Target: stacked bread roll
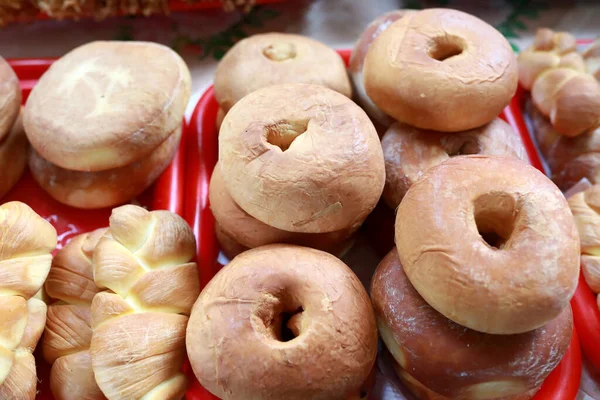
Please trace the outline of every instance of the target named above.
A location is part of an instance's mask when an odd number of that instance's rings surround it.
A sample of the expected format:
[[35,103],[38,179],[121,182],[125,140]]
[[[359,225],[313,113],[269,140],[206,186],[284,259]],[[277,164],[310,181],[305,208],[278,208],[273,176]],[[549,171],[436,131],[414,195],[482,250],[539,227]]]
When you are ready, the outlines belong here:
[[398,10],[381,16],[368,26],[355,45],[350,67],[359,102],[385,133],[382,139],[386,170],[385,202],[393,209],[397,207],[408,189],[427,169],[455,156],[469,154],[508,156],[526,160],[527,155],[520,139],[510,126],[496,117],[510,100],[517,87],[517,62],[509,44],[499,32],[477,18],[455,10],[430,9],[421,11]]
[[55,400],[100,400],[105,399],[94,378],[89,350],[92,335],[91,318],[91,304],[95,294],[100,291],[94,282],[92,263],[93,250],[107,229],[100,229],[93,232],[79,235],[74,238],[56,254],[53,260],[49,275],[45,285],[48,295],[58,301],[48,306],[48,314],[42,348],[45,360],[52,365],[50,377],[50,387]]
[[81,208],[99,208],[117,205],[133,199],[147,188],[169,164],[179,146],[183,114],[190,95],[191,80],[189,70],[181,58],[169,48],[154,43],[136,42],[94,42],[75,49],[54,63],[42,77],[32,91],[24,111],[24,127],[33,149],[29,164],[33,177],[51,196],[62,203]]
[[148,211],[138,206],[128,205],[113,209],[108,230],[95,247],[93,255],[93,276],[97,288],[108,290],[95,294],[91,306],[91,322],[92,332],[89,350],[94,377],[103,394],[109,399],[150,399],[173,400],[182,398],[187,387],[187,380],[181,370],[185,357],[185,333],[190,312],[200,292],[198,274],[196,263],[190,261],[195,255],[196,243],[191,228],[182,218],[168,211]]
[[582,57],[577,51],[577,43],[573,36],[565,32],[554,32],[548,29],[538,29],[533,45],[519,55],[520,82],[523,88],[531,91],[531,97],[534,104],[544,116],[548,117],[555,130],[564,136],[573,137],[590,131],[600,126],[600,84],[593,76],[586,72],[586,65]]
[[46,320],[46,303],[33,297],[39,292],[49,272],[52,258],[50,252],[55,249],[57,242],[56,230],[25,204],[17,202],[9,202],[0,206],[0,314],[2,318],[0,322],[0,399],[34,400],[36,393],[37,380],[35,360],[32,354],[43,331]]
[[[580,237],[581,245],[581,268],[585,279],[591,290],[595,293],[600,293],[600,215],[597,213],[600,208],[600,185],[594,185],[586,190],[575,194],[567,199],[576,222]],[[598,304],[600,308],[600,299]]]
[[586,71],[597,79],[600,79],[600,38],[591,43],[582,54],[586,67]]
[[18,79],[11,67],[4,59],[0,57],[0,107],[0,199],[16,184],[22,175],[27,164],[28,143],[23,128],[20,112],[22,96]]

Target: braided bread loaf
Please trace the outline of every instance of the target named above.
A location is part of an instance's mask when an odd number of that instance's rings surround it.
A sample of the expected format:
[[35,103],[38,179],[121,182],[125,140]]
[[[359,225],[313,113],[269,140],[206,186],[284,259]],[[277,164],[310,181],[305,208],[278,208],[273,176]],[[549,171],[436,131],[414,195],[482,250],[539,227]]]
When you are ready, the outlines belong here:
[[572,212],[579,232],[581,247],[581,265],[583,274],[590,288],[596,293],[600,293],[600,213],[600,185],[596,184],[584,191],[575,194],[568,199],[569,204]]
[[99,290],[93,280],[92,259],[93,251],[106,229],[100,229],[93,232],[79,235],[74,238],[61,250],[55,255],[45,287],[48,295],[60,301],[49,306],[46,327],[42,347],[44,357],[52,366],[50,377],[50,388],[56,400],[92,400],[105,399],[96,383],[92,369],[89,348],[92,334],[90,309],[93,297]]
[[168,211],[149,211],[133,205],[126,205],[113,210],[108,231],[95,248],[93,259],[94,279],[99,288],[108,288],[111,292],[99,292],[93,299],[91,313],[93,331],[90,350],[95,378],[104,395],[109,399],[153,399],[160,400],[179,399],[183,396],[187,382],[180,370],[185,357],[185,334],[190,311],[200,291],[196,264],[190,261],[195,255],[195,240],[192,230],[182,218]]
[[35,361],[32,354],[43,331],[46,320],[46,303],[33,297],[42,286],[48,274],[52,258],[50,252],[56,248],[57,236],[55,229],[38,215],[28,206],[19,202],[9,202],[0,206],[0,313],[1,317],[0,322],[0,399],[13,399],[26,400],[35,398],[37,383]]
[[590,75],[586,73],[586,67],[582,57],[577,52],[576,38],[565,32],[554,32],[546,27],[537,31],[535,40],[531,47],[519,54],[519,78],[521,86],[531,92],[533,102],[544,115],[550,118],[551,123],[558,132],[566,136],[576,136],[600,125],[600,84]]
[[597,79],[600,79],[600,38],[598,38],[582,53],[586,67],[587,72],[592,75]]

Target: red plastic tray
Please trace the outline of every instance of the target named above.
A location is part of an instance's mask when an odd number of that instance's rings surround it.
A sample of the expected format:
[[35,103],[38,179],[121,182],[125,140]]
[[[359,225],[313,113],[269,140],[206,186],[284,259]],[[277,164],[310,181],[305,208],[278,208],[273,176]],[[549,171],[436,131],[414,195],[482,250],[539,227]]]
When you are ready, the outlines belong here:
[[[571,303],[573,309],[575,326],[581,339],[581,346],[585,354],[596,369],[600,371],[600,313],[596,299],[596,295],[591,291],[584,278],[581,274],[577,289]],[[515,117],[515,126],[524,138],[531,142],[534,140],[523,117],[524,104],[527,97],[526,91],[519,87],[517,93],[509,106],[511,112]],[[591,43],[591,39],[580,39],[577,44],[583,45]],[[542,157],[535,148],[533,150],[538,160]]]
[[[75,235],[106,226],[112,209],[82,210],[63,205],[57,202],[44,192],[33,179],[27,170],[19,183],[4,197],[0,199],[0,203],[16,200],[26,203],[56,228],[59,241],[58,245],[59,249]],[[166,209],[181,215],[183,211],[184,191],[183,185],[184,179],[184,153],[183,146],[187,139],[189,128],[184,122],[181,145],[172,163],[158,179],[155,184],[138,198],[139,203],[151,209]],[[37,80],[52,64],[52,59],[7,60],[15,71],[20,80],[23,91],[23,103]],[[42,358],[38,347],[35,354],[38,373],[38,394],[36,398],[40,400],[54,400],[49,388],[49,367]]]
[[[192,227],[197,237],[197,250],[201,283],[203,287],[222,266],[216,261],[219,254],[219,247],[214,233],[215,221],[209,207],[208,188],[211,175],[217,161],[218,147],[216,124],[218,106],[211,86],[199,100],[190,122],[190,134],[187,138],[186,151],[186,181],[193,183],[186,188],[184,211],[184,217]],[[562,361],[546,380],[541,389],[535,396],[535,400],[573,400],[577,395],[581,373],[581,355],[577,333],[574,331],[570,346]],[[532,164],[540,170],[542,165],[527,131],[523,129],[522,116],[508,106],[501,116],[519,132],[527,149]],[[192,373],[188,371],[194,382],[192,388],[187,396],[188,400],[216,399],[195,380]],[[350,54],[350,50],[339,51],[347,64]]]

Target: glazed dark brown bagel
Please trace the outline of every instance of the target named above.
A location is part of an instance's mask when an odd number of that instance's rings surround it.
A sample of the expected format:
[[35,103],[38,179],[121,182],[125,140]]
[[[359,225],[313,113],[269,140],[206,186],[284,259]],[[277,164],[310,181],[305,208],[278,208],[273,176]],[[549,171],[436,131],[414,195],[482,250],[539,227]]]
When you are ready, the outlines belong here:
[[373,309],[368,296],[360,281],[344,263],[330,254],[312,249],[288,245],[271,245],[246,251],[238,256],[220,271],[205,287],[193,308],[187,330],[187,351],[194,372],[200,383],[215,396],[232,400],[274,400],[278,399],[299,400],[342,400],[360,394],[361,384],[367,380],[375,361],[377,350],[377,333]]
[[543,326],[558,316],[568,305],[577,285],[579,273],[579,239],[574,220],[564,197],[558,188],[537,169],[512,157],[461,156],[456,157],[428,170],[421,179],[410,188],[397,211],[395,235],[398,253],[406,274],[415,288],[432,307],[454,322],[481,332],[499,334],[513,334],[526,332]]
[[263,223],[282,230],[307,233],[323,233],[355,228],[362,223],[378,202],[385,182],[385,171],[380,141],[373,125],[363,110],[345,96],[321,86],[300,84],[286,84],[259,89],[240,100],[226,115],[219,134],[219,162],[227,190],[236,203],[246,212]]
[[364,67],[364,84],[369,98],[383,111],[398,121],[420,128],[440,131],[455,132],[476,128],[492,121],[509,102],[517,89],[518,79],[517,59],[508,41],[494,28],[478,18],[459,11],[448,9],[426,9],[408,15],[393,23],[372,43],[366,57]]
[[225,55],[219,64],[215,73],[214,84],[215,96],[221,108],[226,114],[235,103],[251,92],[269,86],[288,83],[302,83],[319,85],[327,87],[349,97],[351,96],[351,84],[343,60],[335,51],[322,43],[313,39],[299,35],[282,33],[266,33],[253,35],[236,43]]
[[366,93],[363,81],[363,67],[367,52],[370,46],[374,40],[394,22],[408,14],[416,11],[413,10],[393,10],[382,15],[377,18],[368,25],[366,29],[362,32],[354,46],[349,63],[349,71],[353,86],[353,90],[356,101],[365,111],[374,122],[381,126],[383,132],[395,121],[378,108],[371,100]]
[[419,179],[426,170],[454,156],[475,154],[499,156],[512,156],[524,161],[528,160],[527,154],[519,135],[503,120],[498,118],[482,127],[463,132],[447,133],[423,130],[401,123],[397,123],[390,127],[382,139],[382,144],[386,169],[386,183],[383,194],[386,204],[393,209],[397,207],[411,185]]
[[[413,287],[405,274],[396,250],[392,250],[380,263],[373,278],[371,292],[380,334],[397,363],[395,367],[399,376],[421,398],[485,400],[503,398],[531,398],[549,374],[561,360],[569,345],[573,327],[571,308],[567,306],[558,316],[543,327],[526,333],[515,335],[492,335],[474,331],[454,323],[429,306]],[[438,395],[433,397],[428,391]]]

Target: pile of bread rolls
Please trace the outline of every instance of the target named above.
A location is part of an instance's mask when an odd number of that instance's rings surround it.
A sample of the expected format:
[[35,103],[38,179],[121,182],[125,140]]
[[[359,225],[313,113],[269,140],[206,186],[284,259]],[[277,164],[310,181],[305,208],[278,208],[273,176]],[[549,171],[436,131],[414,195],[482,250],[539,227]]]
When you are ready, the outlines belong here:
[[[419,11],[398,10],[384,15],[369,25],[357,43],[349,65],[356,99],[372,119],[371,123],[340,87],[344,74],[335,55],[310,41],[293,35],[265,34],[241,41],[224,58],[215,78],[215,95],[220,105],[219,158],[210,185],[210,204],[217,222],[216,233],[226,255],[235,257],[204,288],[193,309],[187,331],[187,350],[194,373],[205,388],[222,399],[356,399],[369,393],[368,376],[375,358],[374,322],[393,359],[397,375],[419,399],[531,399],[565,353],[571,339],[573,324],[569,301],[575,290],[579,272],[579,236],[566,199],[552,181],[526,163],[527,155],[519,137],[498,115],[517,91],[518,62],[507,41],[496,30],[475,17],[453,10],[434,9]],[[381,193],[382,163],[385,169],[384,201],[395,211],[395,247],[378,266],[370,284],[372,307],[355,275],[333,255],[331,235],[355,230],[374,207]],[[304,57],[322,51],[321,65]],[[313,62],[315,69],[306,69],[301,62]],[[384,133],[379,147],[377,139],[376,132]]]
[[563,190],[567,190],[584,178],[593,183],[597,182],[600,175],[599,148],[596,142],[600,143],[599,129],[600,123],[600,83],[596,80],[598,43],[594,43],[582,54],[578,53],[576,39],[568,32],[555,32],[546,28],[538,30],[532,46],[519,54],[520,85],[532,95],[526,101],[526,112],[530,116],[535,137],[539,148],[548,165],[553,180]]

